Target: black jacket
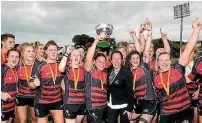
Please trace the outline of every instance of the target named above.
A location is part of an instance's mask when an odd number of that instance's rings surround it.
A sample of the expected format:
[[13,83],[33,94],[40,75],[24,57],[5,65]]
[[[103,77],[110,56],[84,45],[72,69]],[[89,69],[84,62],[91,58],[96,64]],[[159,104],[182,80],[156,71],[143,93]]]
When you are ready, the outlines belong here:
[[108,79],[108,100],[109,102],[109,97],[111,93],[112,103],[112,105],[116,105],[123,104],[127,103],[128,105],[126,109],[127,111],[131,112],[133,109],[133,98],[134,94],[133,89],[133,77],[132,72],[128,69],[122,66],[119,72],[115,78],[112,82],[109,82],[109,77],[112,71],[113,71],[113,67],[111,65],[108,69],[107,67]]

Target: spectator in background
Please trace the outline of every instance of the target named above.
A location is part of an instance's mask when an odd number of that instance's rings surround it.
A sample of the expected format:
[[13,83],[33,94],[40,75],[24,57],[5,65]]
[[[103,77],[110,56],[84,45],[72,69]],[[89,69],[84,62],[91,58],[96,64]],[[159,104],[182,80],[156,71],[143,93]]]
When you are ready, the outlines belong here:
[[1,53],[1,64],[4,64],[6,60],[6,54],[9,49],[14,48],[15,44],[15,36],[13,34],[5,33],[6,34],[2,34],[1,37],[2,46]]
[[129,42],[127,46],[127,53],[131,53],[130,52],[135,50],[135,43],[131,42]]

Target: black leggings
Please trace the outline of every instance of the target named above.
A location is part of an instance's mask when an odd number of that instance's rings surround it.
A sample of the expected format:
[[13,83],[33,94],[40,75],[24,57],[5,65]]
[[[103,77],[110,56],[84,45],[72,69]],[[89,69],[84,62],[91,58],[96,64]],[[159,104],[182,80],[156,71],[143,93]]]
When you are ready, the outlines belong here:
[[108,123],[119,123],[117,121],[119,114],[120,116],[120,123],[130,123],[130,119],[129,121],[128,117],[127,113],[123,114],[125,112],[125,108],[121,109],[111,109],[109,106],[108,108]]
[[159,123],[182,123],[184,121],[189,121],[189,123],[192,123],[193,122],[194,110],[191,108],[189,108],[185,110],[175,114],[169,115],[164,115],[160,116],[160,120]]

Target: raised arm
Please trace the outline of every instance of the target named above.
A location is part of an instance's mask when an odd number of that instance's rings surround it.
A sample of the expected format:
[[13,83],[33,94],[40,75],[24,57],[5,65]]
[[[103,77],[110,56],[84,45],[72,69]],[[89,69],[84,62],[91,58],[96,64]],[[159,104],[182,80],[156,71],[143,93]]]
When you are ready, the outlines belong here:
[[197,17],[193,22],[192,27],[193,27],[193,31],[191,37],[188,42],[183,53],[181,55],[179,59],[179,64],[181,64],[183,66],[187,66],[187,65],[189,62],[190,56],[192,51],[195,46],[198,39],[199,35],[202,25]]
[[85,70],[89,72],[92,68],[93,63],[93,59],[96,47],[99,41],[103,39],[104,38],[102,38],[104,34],[102,32],[101,35],[98,35],[91,47],[88,49],[86,57],[85,64],[84,63]]
[[137,38],[136,36],[136,32],[134,31],[130,31],[129,33],[132,38],[133,38],[135,44],[135,48],[140,54],[142,52],[140,43]]
[[164,52],[170,53],[170,47],[169,43],[167,39],[167,34],[161,31],[163,30],[160,28],[160,32],[162,40],[163,40],[164,48]]
[[144,58],[147,58],[143,60],[145,61],[143,62],[148,63],[149,61],[149,54],[151,46],[152,40],[152,24],[148,19],[147,17],[145,24],[145,29],[148,30],[147,40],[146,43],[145,49],[143,54]]
[[142,52],[144,52],[145,46],[145,42],[144,35],[143,31],[144,33],[144,27],[141,23],[139,34],[141,47]]
[[68,58],[73,48],[70,46],[68,46],[66,50],[60,63],[59,66],[58,70],[61,72],[65,72],[65,69]]

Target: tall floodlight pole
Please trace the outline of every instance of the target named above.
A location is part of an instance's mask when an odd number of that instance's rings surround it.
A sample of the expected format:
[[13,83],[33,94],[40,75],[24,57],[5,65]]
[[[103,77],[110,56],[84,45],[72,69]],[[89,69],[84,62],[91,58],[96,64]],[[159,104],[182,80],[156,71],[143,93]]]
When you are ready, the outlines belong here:
[[[174,19],[176,19],[181,18],[180,31],[180,48],[182,45],[182,40],[183,26],[183,18],[189,16],[190,16],[190,10],[189,3],[190,2],[179,5],[174,6]],[[181,51],[180,49],[180,53],[181,55]]]

